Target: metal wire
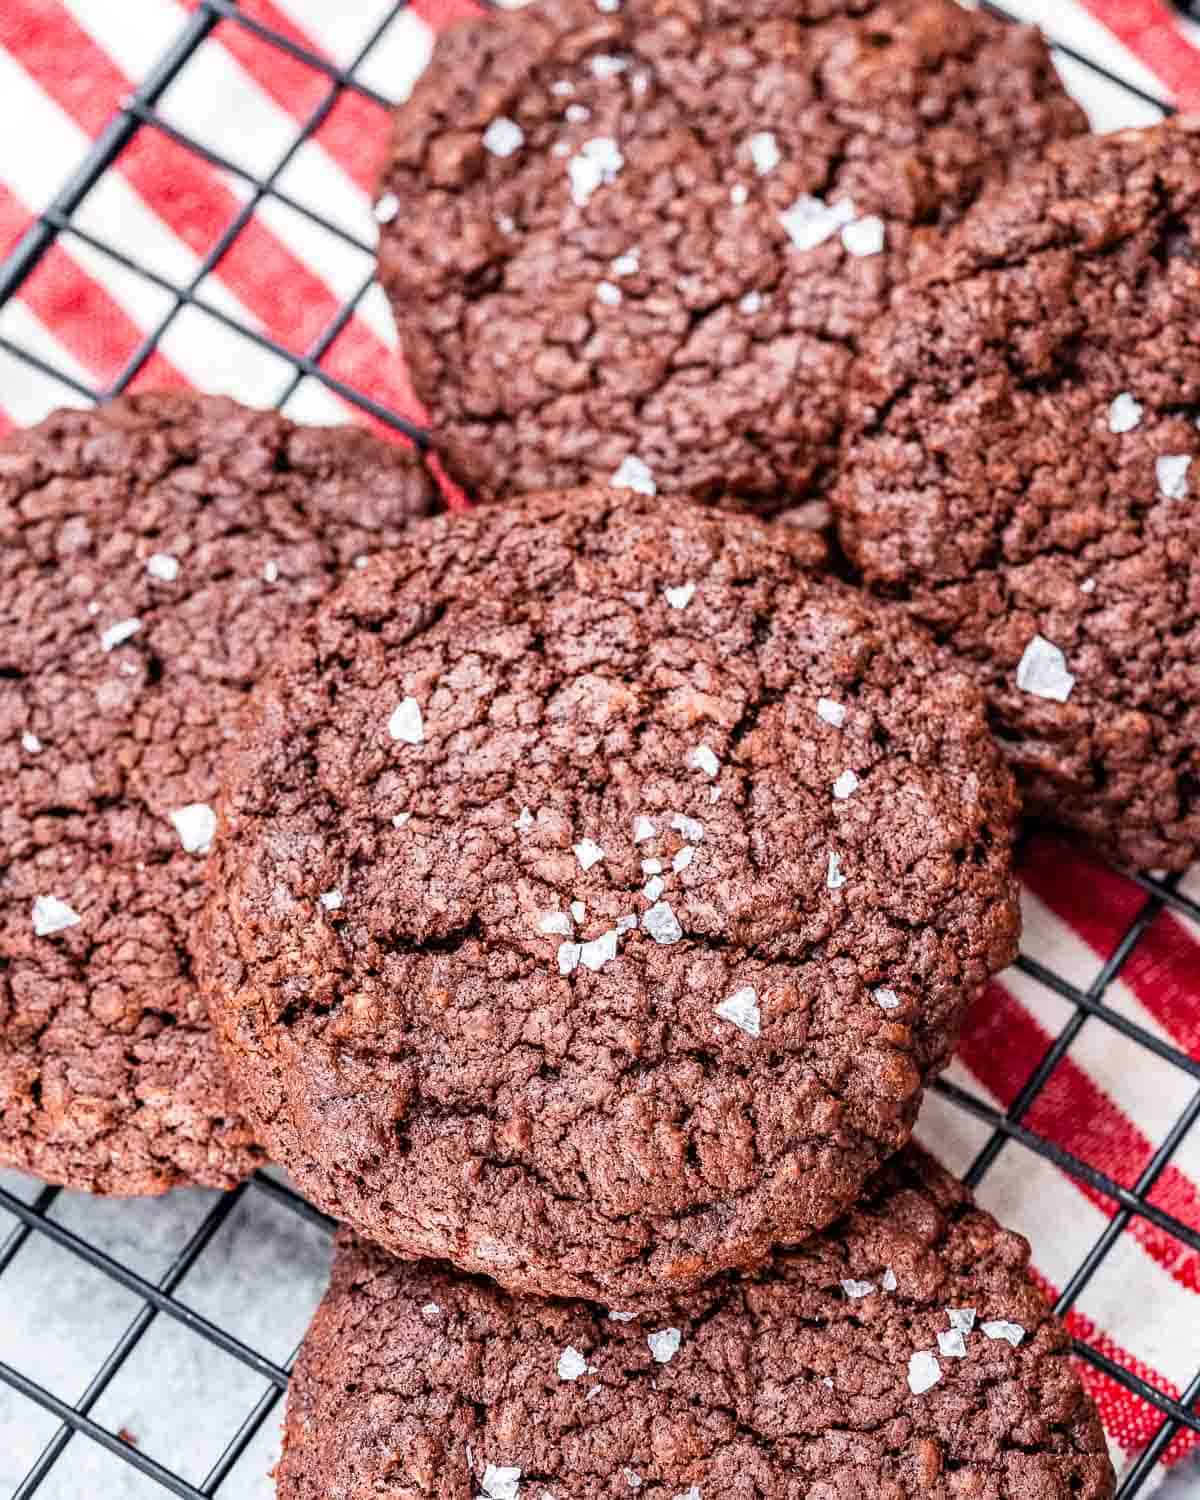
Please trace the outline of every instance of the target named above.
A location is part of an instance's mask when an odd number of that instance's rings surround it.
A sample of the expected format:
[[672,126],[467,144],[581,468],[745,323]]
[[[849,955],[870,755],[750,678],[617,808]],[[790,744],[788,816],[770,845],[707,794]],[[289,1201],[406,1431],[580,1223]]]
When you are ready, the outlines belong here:
[[[282,407],[308,377],[424,446],[429,435],[375,398],[332,374],[323,363],[372,283],[367,277],[302,354],[238,320],[199,292],[204,278],[218,265],[265,199],[275,200],[361,252],[372,248],[359,237],[279,186],[279,177],[349,89],[384,107],[391,102],[355,75],[406,4],[394,3],[345,69],[240,11],[237,0],[202,0],[173,43],[122,107],[51,202],[0,266],[0,308],[18,294],[56,241],[76,239],[168,294],[171,306],[108,387],[93,388],[10,337],[0,334],[0,348],[80,396],[99,402],[127,389],[185,306],[210,317],[285,361],[292,369],[276,401]],[[34,1497],[78,1433],[105,1448],[170,1493],[196,1500],[215,1496],[280,1400],[289,1371],[178,1300],[175,1292],[245,1195],[260,1194],[310,1222],[329,1228],[329,1221],[302,1198],[270,1176],[262,1175],[216,1200],[156,1283],[50,1217],[60,1190],[45,1187],[29,1205],[0,1188],[0,1206],[18,1221],[0,1246],[0,1277],[33,1239],[48,1240],[138,1297],[141,1306],[73,1404],[60,1399],[26,1374],[0,1362],[0,1380],[59,1419],[59,1426],[12,1496],[16,1500]],[[1004,1112],[946,1079],[934,1086],[943,1097],[992,1129],[965,1178],[976,1187],[1012,1142],[1035,1153],[1117,1205],[1109,1223],[1059,1293],[1058,1312],[1072,1308],[1134,1220],[1143,1218],[1179,1247],[1200,1250],[1200,1233],[1151,1201],[1153,1189],[1200,1115],[1200,1063],[1126,1017],[1105,998],[1151,925],[1168,909],[1200,923],[1200,907],[1172,881],[1137,875],[1147,898],[1085,991],[1028,955],[1017,961],[1023,975],[1069,1003],[1072,1014]],[[152,1327],[162,1316],[175,1320],[263,1377],[266,1388],[197,1487],[93,1420],[89,1413]],[[1110,1028],[1196,1085],[1188,1103],[1131,1188],[1120,1183],[1028,1126],[1031,1110],[1085,1026],[1098,1023]],[[140,130],[154,131],[245,184],[248,197],[187,284],[176,284],[74,222],[75,212]],[[170,123],[157,110],[163,95],[219,25],[238,26],[328,79],[328,89],[272,170],[258,177]],[[1162,1414],[1155,1435],[1124,1476],[1118,1500],[1139,1496],[1170,1445],[1186,1429],[1200,1436],[1200,1372],[1177,1399],[1085,1341],[1075,1341],[1079,1356]],[[1075,51],[1055,45],[1058,52],[1167,114],[1171,107]],[[1012,20],[1002,6],[983,0],[983,9]]]

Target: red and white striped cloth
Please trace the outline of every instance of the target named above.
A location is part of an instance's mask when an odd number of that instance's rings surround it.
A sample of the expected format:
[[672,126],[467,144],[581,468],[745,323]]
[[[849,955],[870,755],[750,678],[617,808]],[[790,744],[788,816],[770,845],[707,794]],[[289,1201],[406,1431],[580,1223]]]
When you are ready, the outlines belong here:
[[[74,217],[79,229],[148,266],[168,283],[197,284],[198,299],[243,327],[298,352],[308,348],[370,272],[370,254],[268,197],[212,272],[201,274],[205,256],[251,195],[245,179],[211,166],[158,130],[142,130]],[[199,0],[3,0],[0,4],[0,253],[6,253],[54,194],[132,88],[184,26]],[[0,335],[91,389],[108,384],[173,307],[172,294],[78,237],[65,236],[0,315]],[[1131,1187],[1196,1088],[1184,1074],[1100,1022],[1089,1020],[1032,1108],[1026,1124]],[[222,22],[162,99],[161,117],[253,175],[272,172],[328,89],[327,77],[230,22]],[[1069,1315],[1074,1332],[1160,1388],[1177,1396],[1200,1370],[1200,1255],[1135,1216]],[[1026,951],[1084,989],[1093,980],[1145,899],[1138,888],[1049,837],[1037,841],[1025,859]],[[1187,107],[1200,107],[1200,34],[1160,0],[1009,0],[1013,8],[1118,73]],[[1032,1239],[1038,1271],[1052,1293],[1064,1287],[1117,1208],[1020,1146],[1008,1144],[983,1182],[981,1201]],[[278,176],[278,187],[368,245],[373,243],[372,186],[388,128],[384,109],[349,91]],[[995,985],[967,1035],[951,1078],[1003,1110],[1073,1012],[1052,991],[1014,972]],[[270,405],[287,387],[292,369],[278,355],[195,306],[175,315],[133,387],[192,386]],[[1200,932],[1180,916],[1159,915],[1107,996],[1115,1010],[1166,1042],[1200,1060]],[[327,371],[407,415],[419,417],[384,301],[372,287],[323,360]],[[243,0],[243,11],[344,67],[353,61],[390,7],[385,0]],[[368,50],[358,76],[384,94],[398,98],[420,72],[438,29],[471,9],[468,0],[416,0]],[[53,407],[85,398],[0,348],[0,430],[37,420]],[[1151,1405],[1088,1368],[1119,1465],[1144,1447],[1161,1420]],[[963,1170],[988,1136],[987,1129],[953,1105],[933,1097],[922,1118],[921,1136],[951,1168]],[[1185,1140],[1151,1194],[1154,1203],[1200,1232],[1200,1136]],[[1100,129],[1149,122],[1154,111],[1069,64],[1063,69]],[[291,395],[285,410],[298,419],[332,423],[360,415],[311,376]],[[1175,1459],[1197,1443],[1184,1433],[1167,1455]],[[1184,886],[1200,898],[1200,870]]]

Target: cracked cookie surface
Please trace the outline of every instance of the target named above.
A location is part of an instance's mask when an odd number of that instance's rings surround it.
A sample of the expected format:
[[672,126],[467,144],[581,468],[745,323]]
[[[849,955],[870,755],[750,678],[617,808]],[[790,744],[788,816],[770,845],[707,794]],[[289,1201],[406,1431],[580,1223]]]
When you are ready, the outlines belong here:
[[423,522],[319,608],[254,698],[228,771],[202,976],[228,1061],[262,1139],[319,1205],[400,1254],[441,1256],[523,1290],[632,1299],[764,1258],[772,1242],[799,1240],[846,1208],[868,1173],[909,1137],[923,1079],[946,1062],[967,999],[1013,955],[1017,920],[1010,869],[1011,781],[987,735],[980,698],[964,676],[934,668],[932,645],[895,615],[809,570],[824,550],[812,535],[681,504],[593,489]]
[[984,199],[947,241],[944,255],[865,344],[853,393],[845,463],[833,497],[844,547],[870,584],[900,601],[939,638],[945,661],[974,672],[985,692],[995,732],[1017,772],[1028,809],[1076,830],[1119,862],[1184,869],[1200,852],[1200,131],[1194,121],[1062,144],[1011,186]]
[[1085,127],[1037,34],[942,0],[820,4],[627,0],[599,11],[593,0],[548,0],[507,16],[464,23],[439,37],[431,65],[397,115],[391,157],[382,179],[381,279],[389,292],[409,367],[450,472],[480,500],[595,481],[744,502],[764,511],[785,506],[823,476],[835,457],[845,379],[856,336],[882,312],[918,235],[954,220],[1005,160]]
[[403,1264],[342,1231],[328,1291],[304,1342],[290,1385],[279,1500],[367,1494],[520,1500],[672,1500],[734,1496],[779,1500],[1110,1500],[1115,1485],[1098,1416],[1072,1365],[1068,1335],[1028,1273],[1028,1245],[973,1205],[965,1189],[923,1154],[910,1147],[871,1182],[861,1204],[830,1229],[748,1275],[731,1273],[636,1317],[618,1319],[595,1303],[527,1300],[434,1263]]
[[218,760],[249,684],[269,662],[286,627],[321,597],[356,556],[397,540],[410,515],[429,509],[436,491],[415,458],[359,433],[306,429],[222,399],[170,394],[129,397],[93,412],[62,412],[0,444],[0,777],[5,787],[0,844],[0,1161],[59,1184],[118,1194],[158,1193],[181,1182],[230,1187],[262,1160],[228,1087],[193,973],[192,926],[203,899],[202,870],[215,823]]

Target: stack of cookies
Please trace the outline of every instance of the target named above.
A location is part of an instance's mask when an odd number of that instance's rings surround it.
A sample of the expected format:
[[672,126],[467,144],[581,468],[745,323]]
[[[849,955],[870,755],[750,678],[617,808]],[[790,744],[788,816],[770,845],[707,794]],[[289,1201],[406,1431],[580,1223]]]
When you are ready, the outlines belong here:
[[1188,125],[1089,139],[1037,36],[937,0],[547,0],[448,32],[398,121],[383,188],[381,270],[444,464],[479,507],[443,515],[423,461],[359,433],[309,431],[221,399],[147,395],[53,419],[0,448],[0,764],[8,786],[0,883],[0,1159],[55,1182],[125,1195],[233,1182],[270,1158],[343,1225],[331,1286],[297,1366],[278,1481],[283,1500],[858,1500],[1105,1500],[1115,1487],[1102,1433],[1018,1237],[1001,1229],[910,1140],[924,1086],[949,1062],[966,1009],[1015,953],[1019,919],[1010,848],[1022,801],[1127,863],[1183,868],[1200,848],[1200,535],[1188,470],[1200,446],[1200,137]]

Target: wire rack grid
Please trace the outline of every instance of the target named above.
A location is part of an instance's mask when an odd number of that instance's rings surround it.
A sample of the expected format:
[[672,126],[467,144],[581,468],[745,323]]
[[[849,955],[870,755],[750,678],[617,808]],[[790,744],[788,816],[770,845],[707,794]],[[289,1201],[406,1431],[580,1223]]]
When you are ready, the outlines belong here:
[[[339,66],[241,10],[237,0],[200,0],[178,35],[119,108],[83,160],[0,266],[0,311],[21,292],[59,241],[76,242],[154,286],[165,297],[163,314],[105,386],[99,389],[0,328],[0,350],[77,401],[102,402],[134,385],[173,324],[187,311],[209,318],[275,358],[285,371],[274,404],[286,408],[307,380],[423,448],[430,437],[413,419],[328,367],[330,353],[372,286],[373,244],[287,189],[287,168],[349,93],[385,111],[393,102],[362,77],[375,46],[408,7],[394,3],[348,63]],[[12,1226],[0,1245],[0,1277],[7,1276],[34,1247],[50,1247],[128,1293],[134,1314],[99,1358],[81,1396],[66,1400],[28,1372],[0,1360],[0,1381],[57,1424],[10,1496],[14,1500],[52,1491],[55,1467],[80,1436],[104,1449],[143,1476],[147,1497],[164,1492],[194,1500],[232,1492],[225,1485],[276,1410],[287,1385],[291,1357],[272,1356],[218,1319],[205,1316],[180,1291],[234,1217],[254,1198],[328,1236],[330,1222],[274,1175],[261,1173],[232,1193],[206,1196],[188,1237],[148,1274],[136,1258],[77,1228],[58,1209],[68,1196],[52,1186],[23,1194],[0,1185],[0,1209]],[[1166,912],[1200,925],[1200,905],[1177,881],[1138,875],[1140,905],[1122,931],[1111,935],[1099,971],[1089,983],[1079,983],[1024,952],[1016,971],[1066,1003],[1068,1018],[1003,1113],[957,1080],[935,1085],[941,1101],[975,1121],[985,1136],[964,1176],[975,1188],[1014,1145],[1041,1158],[1099,1196],[1109,1207],[1107,1225],[1058,1294],[1057,1311],[1068,1314],[1136,1220],[1151,1226],[1182,1254],[1200,1251],[1200,1231],[1156,1201],[1155,1190],[1200,1114],[1200,1061],[1139,1024],[1111,1002],[1110,992],[1149,932]],[[106,1392],[161,1320],[169,1320],[253,1374],[260,1389],[205,1474],[189,1479],[138,1447],[134,1437],[97,1419]],[[78,211],[139,132],[158,132],[241,183],[241,208],[214,241],[191,280],[179,283],[82,223]],[[1036,1103],[1087,1027],[1109,1027],[1140,1053],[1163,1063],[1185,1083],[1188,1101],[1132,1183],[1125,1183],[1035,1129]],[[277,161],[260,176],[176,126],[160,108],[165,94],[220,27],[239,28],[264,47],[277,49],[321,79],[325,92]],[[263,203],[272,201],[303,217],[364,256],[365,273],[321,331],[300,350],[245,322],[205,290],[205,279],[229,252]],[[1118,1500],[1147,1495],[1165,1454],[1200,1435],[1200,1364],[1186,1388],[1174,1396],[1085,1338],[1074,1344],[1079,1358],[1144,1402],[1156,1414],[1153,1435],[1122,1475]],[[1089,70],[1142,106],[1169,114],[1170,106],[1067,46],[1055,46],[1063,67]],[[1013,20],[1004,8],[984,1],[983,9]]]

